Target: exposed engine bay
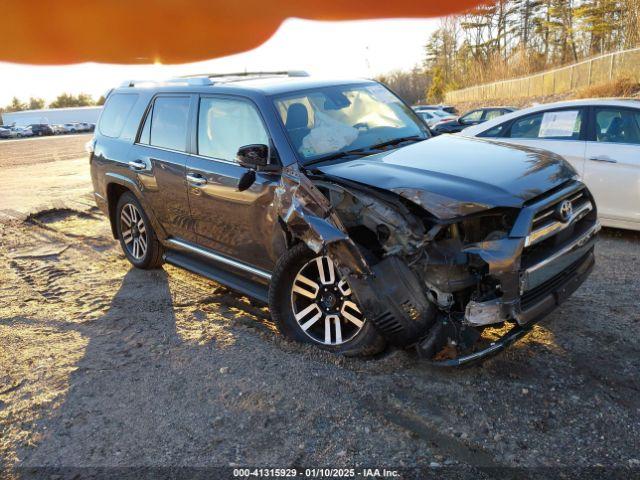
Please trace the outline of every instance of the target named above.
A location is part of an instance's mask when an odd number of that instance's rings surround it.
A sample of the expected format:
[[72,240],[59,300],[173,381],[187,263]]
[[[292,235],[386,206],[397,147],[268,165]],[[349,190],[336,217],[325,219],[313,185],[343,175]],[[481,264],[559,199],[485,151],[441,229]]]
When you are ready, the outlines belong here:
[[[439,365],[456,366],[482,359],[501,350],[525,334],[533,324],[547,314],[582,283],[593,267],[593,243],[599,227],[596,218],[595,205],[581,183],[573,180],[527,204],[525,208],[483,206],[478,204],[456,205],[440,196],[410,189],[383,190],[313,170],[303,172],[296,164],[284,171],[276,197],[276,205],[281,222],[291,241],[302,241],[315,252],[328,255],[348,281],[365,315],[391,344],[402,347],[414,347],[420,356]],[[579,214],[550,223],[558,210],[557,203],[580,196]],[[534,238],[533,234],[540,211],[544,213],[546,233]],[[488,340],[482,338],[483,330],[496,327],[507,332]]]

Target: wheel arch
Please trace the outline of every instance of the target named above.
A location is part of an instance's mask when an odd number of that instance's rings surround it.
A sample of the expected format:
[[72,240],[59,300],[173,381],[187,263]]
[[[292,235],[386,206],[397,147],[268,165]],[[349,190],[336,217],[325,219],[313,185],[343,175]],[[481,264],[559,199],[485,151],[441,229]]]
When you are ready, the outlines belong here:
[[120,198],[125,192],[131,192],[140,203],[151,223],[158,237],[162,242],[166,237],[165,230],[156,218],[145,199],[143,194],[132,180],[126,177],[111,173],[107,173],[106,193],[108,209],[108,214],[113,237],[117,240],[116,215],[117,205]]
[[118,202],[120,198],[123,194],[127,192],[131,192],[131,190],[121,184],[114,182],[112,182],[107,185],[106,191],[107,193],[108,213],[112,234],[115,240],[117,238],[116,217],[116,211]]

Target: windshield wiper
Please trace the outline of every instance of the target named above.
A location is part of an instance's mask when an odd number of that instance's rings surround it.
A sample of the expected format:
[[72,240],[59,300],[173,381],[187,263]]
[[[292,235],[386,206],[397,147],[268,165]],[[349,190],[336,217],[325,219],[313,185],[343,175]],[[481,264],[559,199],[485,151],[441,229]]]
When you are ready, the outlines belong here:
[[369,150],[374,150],[389,146],[397,145],[404,142],[414,140],[420,140],[425,139],[421,136],[417,135],[401,137],[384,142],[369,147]]
[[351,150],[338,152],[331,154],[306,162],[305,165],[312,165],[326,161],[338,159],[354,155],[364,156],[373,154],[375,150],[388,146],[396,145],[407,141],[416,140],[423,140],[424,138],[418,135],[412,136],[400,137],[375,145]]
[[361,156],[371,154],[364,151],[366,150],[361,148],[357,149],[346,151],[337,152],[333,154],[326,155],[310,161],[306,162],[305,165],[311,165],[319,163],[326,161],[338,159],[350,156],[355,155]]

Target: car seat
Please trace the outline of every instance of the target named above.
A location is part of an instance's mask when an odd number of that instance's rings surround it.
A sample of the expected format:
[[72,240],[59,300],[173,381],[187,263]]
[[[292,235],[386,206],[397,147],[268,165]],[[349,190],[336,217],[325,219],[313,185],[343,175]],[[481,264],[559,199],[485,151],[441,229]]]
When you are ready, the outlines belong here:
[[620,142],[624,140],[623,129],[623,123],[621,117],[614,117],[611,122],[604,137],[605,141],[612,142]]
[[285,125],[296,150],[299,150],[302,144],[304,137],[309,134],[310,130],[308,127],[308,120],[309,118],[307,109],[304,104],[297,102],[299,103],[293,103],[288,107]]

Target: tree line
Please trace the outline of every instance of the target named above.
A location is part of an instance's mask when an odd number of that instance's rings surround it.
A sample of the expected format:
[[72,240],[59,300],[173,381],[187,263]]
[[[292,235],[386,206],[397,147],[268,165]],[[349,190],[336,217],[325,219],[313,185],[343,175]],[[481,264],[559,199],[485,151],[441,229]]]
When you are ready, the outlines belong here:
[[[91,106],[99,106],[104,104],[105,100],[103,95],[96,101],[90,94],[82,93],[75,95],[66,93],[62,93],[53,101],[48,104],[48,108],[54,109],[61,108]],[[10,103],[4,107],[0,107],[0,113],[5,112],[14,112],[28,110],[35,110],[47,108],[46,102],[43,98],[31,97],[28,101],[24,102],[17,97],[13,97]]]
[[425,98],[431,102],[440,102],[447,91],[474,85],[532,74],[547,69],[576,62],[591,56],[640,45],[640,0],[497,0],[492,4],[480,6],[462,14],[442,19],[438,28],[426,41],[422,65],[409,72],[394,72],[379,78],[399,93],[404,90],[406,102],[414,103]]

